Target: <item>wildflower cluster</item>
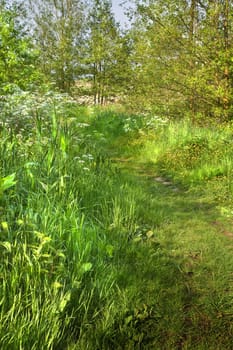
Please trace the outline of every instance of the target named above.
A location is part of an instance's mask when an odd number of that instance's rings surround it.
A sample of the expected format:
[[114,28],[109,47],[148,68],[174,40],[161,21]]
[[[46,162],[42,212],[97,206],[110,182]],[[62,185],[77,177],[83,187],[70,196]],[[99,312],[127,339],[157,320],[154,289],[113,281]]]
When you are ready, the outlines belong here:
[[123,128],[126,134],[127,133],[142,130],[153,130],[158,129],[162,127],[168,123],[168,118],[157,116],[153,116],[146,114],[142,114],[140,115],[132,116],[128,118],[126,118],[124,124]]
[[124,125],[123,128],[126,134],[127,133],[137,131],[140,129],[141,129],[142,125],[140,118],[136,116],[132,116],[130,117],[125,119]]
[[73,159],[81,166],[82,170],[86,171],[90,171],[90,166],[91,164],[94,160],[94,158],[92,154],[84,154],[80,156],[77,156]]
[[1,115],[0,126],[13,131],[17,134],[21,134],[27,133],[34,128],[38,126],[41,131],[47,129],[51,121],[50,119],[51,113],[55,113],[56,115],[60,115],[64,114],[68,104],[74,103],[70,96],[66,94],[55,93],[50,91],[42,96],[42,94],[23,91],[19,89],[13,94],[5,96],[0,101]]
[[154,129],[152,130],[158,129],[168,124],[168,118],[158,116],[154,115],[156,116],[149,116],[145,118],[145,125],[147,129]]

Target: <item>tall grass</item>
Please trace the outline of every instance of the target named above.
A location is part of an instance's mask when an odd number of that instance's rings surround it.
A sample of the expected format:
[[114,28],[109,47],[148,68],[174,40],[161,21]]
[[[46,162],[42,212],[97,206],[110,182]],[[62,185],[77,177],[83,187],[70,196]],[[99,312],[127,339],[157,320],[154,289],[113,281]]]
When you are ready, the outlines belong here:
[[[97,344],[101,348],[102,337],[114,331],[116,318],[124,317],[125,311],[121,299],[126,305],[134,294],[128,296],[119,289],[120,284],[127,285],[128,269],[124,263],[134,251],[129,242],[139,224],[137,201],[141,194],[140,186],[129,182],[116,168],[107,157],[106,144],[117,128],[111,125],[111,121],[105,125],[106,116],[100,115],[93,121],[92,110],[80,109],[69,104],[61,107],[63,101],[45,100],[42,104],[39,100],[36,112],[30,109],[24,117],[26,123],[13,123],[18,120],[17,113],[11,114],[6,113],[1,132],[0,152],[1,166],[1,260],[1,300],[0,329],[1,349],[35,349],[96,348]],[[111,115],[112,120],[117,119],[117,125],[122,123],[122,118]],[[10,185],[6,186],[7,179]]]
[[[196,210],[193,200],[165,190],[158,184],[145,182],[145,178],[120,167],[113,159],[116,155],[121,156],[132,150],[133,141],[145,159],[160,164],[163,155],[198,136],[189,134],[189,127],[179,128],[159,122],[137,116],[128,117],[113,111],[103,111],[77,107],[73,102],[58,96],[50,95],[44,98],[30,97],[23,115],[22,101],[17,97],[14,113],[6,109],[1,127],[0,156],[1,171],[0,188],[0,346],[2,350],[49,349],[59,350],[70,349],[171,349],[190,348],[193,341],[201,349],[205,349],[205,317],[208,318],[210,335],[206,342],[214,349],[218,339],[214,336],[213,327],[217,328],[225,334],[226,349],[230,342],[230,328],[224,331],[224,326],[229,326],[231,305],[228,293],[223,297],[224,284],[228,283],[230,276],[225,276],[225,270],[229,271],[227,259],[229,252],[221,259],[215,261],[204,239],[195,248],[199,256],[206,255],[202,262],[216,293],[212,293],[212,301],[203,285],[203,270],[197,263],[194,281],[188,282],[191,266],[196,264],[190,252],[194,249],[188,238],[181,229],[186,217],[181,210],[189,203],[191,213]],[[219,240],[214,240],[211,249],[220,256],[224,250],[224,244]],[[164,165],[171,164],[172,156],[163,159]],[[195,338],[198,328],[203,327],[199,340]],[[224,166],[230,162],[226,151]],[[198,141],[204,137],[199,129]],[[197,305],[200,301],[203,306],[203,312]],[[32,98],[36,109],[30,108]],[[150,142],[144,141],[149,132]],[[206,136],[209,146],[212,137]],[[193,293],[197,299],[197,303],[191,298]],[[187,325],[190,319],[191,325],[190,332]],[[19,117],[16,110],[20,105]],[[180,137],[175,140],[179,129]],[[177,216],[179,223],[173,223]],[[175,194],[179,200],[174,202]],[[224,345],[224,338],[219,343]],[[220,312],[222,316],[215,319]],[[135,134],[139,142],[135,142]],[[202,237],[200,232],[197,240]],[[199,289],[201,297],[197,296]]]
[[176,181],[181,183],[186,186],[193,186],[193,188],[199,184],[203,187],[203,183],[205,183],[205,187],[209,189],[209,195],[212,191],[216,198],[220,195],[220,201],[227,199],[231,202],[232,196],[233,154],[232,133],[231,127],[222,127],[218,126],[206,127],[195,126],[189,121],[185,120],[178,122],[169,122],[161,128],[151,133],[147,140],[144,138],[142,150],[140,152],[141,161],[155,166],[158,173],[171,177]]

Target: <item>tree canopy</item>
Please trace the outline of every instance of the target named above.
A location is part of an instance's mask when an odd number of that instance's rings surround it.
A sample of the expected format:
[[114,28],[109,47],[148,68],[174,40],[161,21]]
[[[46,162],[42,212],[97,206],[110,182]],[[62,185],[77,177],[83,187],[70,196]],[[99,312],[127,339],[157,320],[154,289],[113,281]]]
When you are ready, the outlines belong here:
[[200,1],[196,0],[188,1],[158,1],[154,2],[142,1],[137,8],[137,19],[132,30],[135,46],[135,57],[134,94],[133,98],[148,96],[143,100],[146,106],[165,106],[170,114],[179,115],[188,112],[194,115],[203,115],[223,119],[229,119],[232,115],[232,90],[233,84],[232,77],[232,9],[233,5],[232,1]]
[[[34,81],[39,71],[62,92],[74,93],[74,88],[80,80],[90,83],[89,94],[93,95],[94,103],[103,104],[114,96],[122,98],[133,107],[143,110],[155,111],[173,116],[191,115],[195,119],[211,118],[221,120],[228,120],[232,118],[233,82],[233,2],[229,0],[219,1],[201,0],[134,1],[134,10],[128,11],[132,26],[127,30],[123,30],[115,20],[111,0],[58,0],[42,0],[35,2],[28,0],[20,4],[26,8],[24,14],[18,11],[16,6],[10,10],[2,1],[0,17],[0,43],[1,47],[0,60],[0,75],[1,89],[16,82],[19,87],[26,88]],[[26,34],[22,26],[30,28]],[[18,16],[20,25],[16,25],[16,16]]]
[[41,77],[38,68],[38,64],[37,60],[39,55],[39,50],[32,43],[29,37],[26,37],[25,33],[17,18],[18,15],[16,11],[8,8],[2,3],[0,6],[0,90],[2,94],[13,90],[17,87],[24,89],[33,88],[35,84],[37,85]]

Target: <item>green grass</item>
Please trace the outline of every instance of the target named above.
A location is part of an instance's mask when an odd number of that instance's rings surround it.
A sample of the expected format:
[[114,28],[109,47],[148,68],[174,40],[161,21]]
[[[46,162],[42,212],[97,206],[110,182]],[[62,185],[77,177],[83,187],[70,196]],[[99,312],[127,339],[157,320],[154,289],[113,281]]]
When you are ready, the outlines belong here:
[[[231,131],[195,128],[190,124],[165,123],[159,118],[128,116],[112,110],[94,110],[60,102],[59,108],[48,106],[38,109],[37,119],[27,117],[27,130],[22,130],[14,127],[13,121],[1,128],[0,155],[1,173],[0,196],[0,347],[4,350],[33,349],[37,350],[114,349],[201,349],[231,349],[233,328],[232,281],[232,241],[226,233],[231,224],[231,211],[229,204],[231,181],[231,148],[224,149],[225,142],[230,143]],[[174,184],[166,185],[155,180],[161,174],[165,177],[172,177]],[[213,149],[220,152],[211,157]],[[221,175],[215,173],[218,167],[221,171]],[[217,193],[221,187],[221,196]]]

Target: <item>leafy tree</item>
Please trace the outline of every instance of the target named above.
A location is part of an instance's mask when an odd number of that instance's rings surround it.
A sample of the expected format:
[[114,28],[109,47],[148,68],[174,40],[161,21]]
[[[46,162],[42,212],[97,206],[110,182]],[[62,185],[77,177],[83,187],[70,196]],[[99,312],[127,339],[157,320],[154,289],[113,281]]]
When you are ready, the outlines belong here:
[[89,38],[87,62],[90,68],[89,71],[93,79],[93,86],[94,104],[104,104],[108,98],[116,93],[116,84],[119,79],[120,81],[120,74],[118,75],[120,69],[119,64],[120,58],[123,51],[123,43],[120,36],[119,26],[116,22],[111,7],[111,2],[108,0],[93,0],[92,7],[89,16]]
[[230,107],[232,105],[233,89],[232,61],[233,51],[232,49],[233,19],[232,15],[233,5],[232,1],[225,0],[223,1],[207,1],[203,3],[200,2],[199,6],[202,12],[202,21],[198,29],[198,33],[199,43],[197,40],[196,47],[200,58],[196,75],[199,80],[198,89],[199,96],[204,96],[206,103],[201,105],[205,114],[209,113],[211,116],[219,118],[222,120],[227,120],[233,116],[233,112]]
[[134,53],[132,58],[133,66],[132,89],[131,102],[141,105],[141,108],[148,110],[155,107],[164,110],[166,109],[169,114],[176,114],[186,108],[186,98],[183,93],[186,91],[185,80],[186,74],[188,70],[189,58],[185,55],[187,44],[188,28],[186,28],[182,22],[180,14],[185,11],[184,5],[182,6],[175,1],[158,1],[148,5],[144,4],[138,5],[136,21],[131,31],[132,39],[134,42]]
[[133,91],[131,99],[141,100],[143,107],[149,109],[156,106],[163,110],[167,109],[167,113],[176,115],[190,112],[194,118],[201,115],[224,120],[233,117],[231,108],[233,92],[232,75],[232,33],[233,23],[232,19],[233,7],[232,1],[228,0],[222,1],[204,1],[194,0],[188,1],[182,0],[176,1],[172,0],[166,1],[159,0],[155,2],[149,1],[140,1],[137,7],[137,19],[132,30],[132,36],[135,48],[133,57],[135,74],[132,81]]
[[30,88],[37,83],[41,77],[35,66],[38,56],[38,51],[34,49],[30,40],[26,37],[24,32],[17,19],[17,14],[16,10],[7,8],[4,2],[1,2],[0,7],[0,88],[1,94],[8,93],[17,86],[24,90]]
[[40,58],[40,64],[44,73],[51,78],[51,79],[61,91],[70,92],[71,89],[80,73],[81,67],[81,62],[83,38],[84,16],[83,3],[79,0],[40,0],[36,2],[28,0],[28,15],[31,19],[33,26],[34,41],[39,48],[41,53]]

